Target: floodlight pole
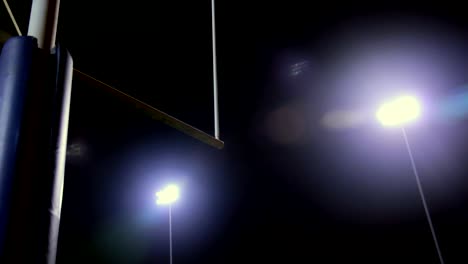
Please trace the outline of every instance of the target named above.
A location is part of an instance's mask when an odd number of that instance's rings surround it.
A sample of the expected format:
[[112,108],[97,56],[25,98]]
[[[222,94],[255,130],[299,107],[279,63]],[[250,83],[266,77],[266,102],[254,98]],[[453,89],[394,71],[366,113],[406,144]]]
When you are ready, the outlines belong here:
[[433,225],[428,207],[423,190],[419,175],[415,163],[411,149],[406,132],[405,128],[403,126],[402,128],[402,132],[406,147],[410,160],[413,172],[416,179],[416,181],[420,196],[424,209],[425,213],[430,229],[433,239],[438,255],[441,264],[444,264],[444,260],[441,252],[436,234]]
[[169,239],[170,255],[170,264],[172,264],[173,255],[172,252],[172,206],[173,205],[169,204]]

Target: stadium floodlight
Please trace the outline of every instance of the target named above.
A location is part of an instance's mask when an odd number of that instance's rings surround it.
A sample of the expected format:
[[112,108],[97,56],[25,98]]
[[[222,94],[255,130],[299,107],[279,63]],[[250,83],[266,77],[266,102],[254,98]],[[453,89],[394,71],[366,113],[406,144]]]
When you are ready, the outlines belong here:
[[383,104],[376,112],[376,117],[381,124],[386,127],[400,127],[402,132],[403,137],[416,181],[419,193],[426,216],[434,242],[438,255],[441,264],[444,264],[444,262],[438,241],[429,210],[423,190],[419,174],[415,162],[404,125],[405,125],[418,119],[421,113],[421,107],[419,102],[415,97],[409,96],[402,96]]
[[157,192],[156,193],[156,204],[161,205],[169,205],[175,202],[179,197],[180,191],[178,186],[174,184],[170,184],[163,189]]
[[168,205],[169,207],[169,239],[170,259],[170,264],[172,264],[173,255],[172,251],[172,204],[176,201],[178,200],[180,193],[179,187],[178,186],[174,184],[170,184],[163,189],[159,191],[155,194],[157,198],[156,200],[156,204],[159,205]]
[[376,116],[380,123],[384,126],[400,126],[415,120],[420,116],[421,110],[420,104],[416,98],[411,96],[403,96],[391,101],[383,104],[377,111]]

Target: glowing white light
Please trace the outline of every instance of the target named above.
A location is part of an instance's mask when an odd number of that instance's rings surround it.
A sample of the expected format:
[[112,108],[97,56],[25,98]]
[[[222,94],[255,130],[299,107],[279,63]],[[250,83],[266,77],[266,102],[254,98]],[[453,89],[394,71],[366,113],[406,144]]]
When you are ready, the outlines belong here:
[[179,187],[173,184],[166,186],[163,190],[157,192],[156,194],[157,198],[156,200],[156,204],[161,205],[165,205],[174,203],[179,197]]
[[376,114],[377,118],[383,126],[398,126],[408,122],[413,121],[419,117],[421,111],[419,102],[416,98],[409,96],[403,96],[393,101],[383,104],[378,110]]

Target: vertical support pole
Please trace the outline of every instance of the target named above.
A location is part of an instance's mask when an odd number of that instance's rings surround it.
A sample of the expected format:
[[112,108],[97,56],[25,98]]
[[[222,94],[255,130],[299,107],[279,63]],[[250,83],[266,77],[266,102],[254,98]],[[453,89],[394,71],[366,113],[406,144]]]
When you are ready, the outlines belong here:
[[55,46],[58,19],[60,0],[33,0],[31,9],[28,32],[28,36],[32,36],[37,38],[39,48],[48,51],[52,50]]
[[444,261],[439,244],[434,227],[432,221],[432,220],[426,200],[423,190],[419,175],[413,156],[409,142],[406,132],[407,131],[403,128],[402,127],[402,132],[405,143],[406,148],[409,156],[413,172],[413,173],[415,177],[418,189],[423,206],[426,217],[427,220],[430,228],[431,233],[437,253],[439,258],[440,264],[444,264]]
[[172,264],[173,255],[172,252],[172,205],[169,205],[169,238],[170,254],[170,264]]
[[218,97],[218,88],[217,69],[216,38],[215,15],[215,1],[213,0],[211,1],[212,15],[212,47],[213,69],[213,88],[214,110],[214,130],[215,138],[219,140],[219,120]]

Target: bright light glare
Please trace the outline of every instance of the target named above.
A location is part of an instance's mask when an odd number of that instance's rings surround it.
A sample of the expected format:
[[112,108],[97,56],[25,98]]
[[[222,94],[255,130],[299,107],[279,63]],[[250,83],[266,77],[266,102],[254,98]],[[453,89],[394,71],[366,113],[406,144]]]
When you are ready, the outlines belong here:
[[404,124],[414,120],[419,117],[420,113],[420,105],[417,99],[413,97],[409,96],[403,96],[393,101],[383,104],[378,110],[376,114],[377,118],[383,126],[396,126]]
[[156,195],[157,197],[156,204],[160,205],[164,205],[171,204],[176,201],[179,197],[179,187],[173,184],[166,186],[163,190],[157,192]]

